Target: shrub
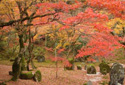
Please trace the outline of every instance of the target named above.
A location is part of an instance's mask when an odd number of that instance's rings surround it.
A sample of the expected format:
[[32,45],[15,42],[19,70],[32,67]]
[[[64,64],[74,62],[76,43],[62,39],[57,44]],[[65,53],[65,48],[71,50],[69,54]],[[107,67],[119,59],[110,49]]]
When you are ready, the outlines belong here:
[[100,69],[100,72],[104,75],[105,75],[110,72],[110,67],[107,63],[103,62],[99,65]]

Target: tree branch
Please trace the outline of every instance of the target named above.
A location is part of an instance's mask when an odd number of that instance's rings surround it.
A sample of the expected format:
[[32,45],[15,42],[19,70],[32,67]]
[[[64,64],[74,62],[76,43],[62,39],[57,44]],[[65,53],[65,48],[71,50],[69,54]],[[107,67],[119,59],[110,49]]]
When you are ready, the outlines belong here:
[[20,21],[22,22],[27,20],[32,19],[43,17],[53,15],[56,13],[48,13],[50,14],[39,15],[33,16],[35,17],[32,16],[26,17],[22,19],[12,20],[11,20],[7,22],[2,22],[0,23],[0,27],[8,26],[13,24],[17,22],[21,22]]

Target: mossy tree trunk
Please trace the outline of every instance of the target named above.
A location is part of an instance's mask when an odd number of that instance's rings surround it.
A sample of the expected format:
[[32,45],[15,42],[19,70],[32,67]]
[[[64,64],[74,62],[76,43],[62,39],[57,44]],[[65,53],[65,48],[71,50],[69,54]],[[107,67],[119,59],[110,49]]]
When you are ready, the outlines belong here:
[[[33,42],[33,38],[36,34],[37,32],[37,28],[35,28],[35,33],[33,34],[31,34],[31,30],[30,25],[28,29],[29,37],[29,43],[28,48],[29,54],[27,62],[27,70],[30,70],[29,67],[30,62],[33,69],[35,69],[36,68],[33,62],[34,55],[32,55],[33,47],[34,49],[34,44],[31,42]],[[29,19],[27,22],[27,24],[31,24],[32,20],[33,19]]]
[[31,33],[30,26],[29,29],[29,43],[28,47],[29,55],[27,63],[27,69],[30,70],[29,67],[30,62],[33,69],[35,69],[36,68],[33,62],[34,55],[32,53],[34,46],[35,45],[31,42],[33,41],[33,37],[34,37],[36,33],[33,35]]
[[[19,43],[20,47],[19,54],[17,58],[16,57],[12,67],[13,76],[12,80],[15,81],[19,78],[21,72],[21,68],[26,68],[21,66],[26,66],[21,64],[23,55],[24,51],[24,46],[23,39],[23,35],[21,34],[17,36],[19,36]],[[26,58],[23,59],[24,61],[25,59]]]
[[27,68],[29,71],[29,64],[31,61],[31,55],[32,57],[31,50],[31,32],[29,27],[29,46],[28,47],[29,55],[27,63]]

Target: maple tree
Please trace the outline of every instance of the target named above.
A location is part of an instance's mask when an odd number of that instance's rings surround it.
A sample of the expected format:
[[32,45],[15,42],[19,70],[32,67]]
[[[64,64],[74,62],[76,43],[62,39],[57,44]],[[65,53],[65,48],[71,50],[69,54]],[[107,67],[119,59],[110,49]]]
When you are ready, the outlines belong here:
[[[103,57],[107,57],[113,55],[112,52],[115,49],[117,49],[121,47],[123,47],[125,46],[119,43],[122,39],[116,35],[112,35],[111,32],[114,31],[110,29],[106,26],[106,22],[110,21],[109,20],[109,16],[106,14],[102,14],[101,15],[100,10],[107,10],[112,16],[122,18],[124,21],[124,1],[117,0],[108,1],[110,0],[104,0],[103,2],[100,0],[88,0],[84,3],[87,3],[88,7],[89,5],[95,8],[88,8],[83,12],[79,13],[75,16],[70,16],[65,17],[66,11],[68,14],[69,8],[70,10],[74,9],[79,6],[74,4],[74,7],[72,7],[69,6],[63,3],[63,4],[67,6],[64,11],[64,9],[62,5],[60,4],[62,3],[61,1],[58,5],[58,10],[62,10],[64,12],[59,13],[58,17],[61,18],[56,20],[57,22],[63,24],[61,25],[65,25],[58,30],[70,29],[74,27],[75,26],[79,31],[78,27],[83,28],[84,32],[81,33],[84,34],[85,34],[83,40],[86,37],[90,38],[89,39],[89,43],[80,50],[79,49],[79,54],[75,57],[82,57],[86,55],[99,56]],[[43,6],[43,8],[44,10],[44,4],[48,4],[46,3],[42,4],[37,5],[39,6]],[[53,7],[54,9],[54,6],[51,6],[52,3],[50,3],[48,7],[49,8]],[[56,5],[55,3],[55,8],[56,8],[57,3]],[[44,11],[43,10],[39,10],[42,11]],[[98,5],[99,4],[101,5]],[[115,8],[117,9],[114,9]],[[118,10],[120,11],[117,11]]]

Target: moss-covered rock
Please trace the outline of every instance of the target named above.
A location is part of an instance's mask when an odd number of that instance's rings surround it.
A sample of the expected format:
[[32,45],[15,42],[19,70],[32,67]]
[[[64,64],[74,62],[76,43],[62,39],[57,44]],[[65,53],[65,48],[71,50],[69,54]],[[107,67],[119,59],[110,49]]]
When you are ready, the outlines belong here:
[[100,72],[104,75],[105,75],[110,72],[110,67],[107,63],[103,62],[102,63],[101,62],[99,66],[100,68]]
[[82,66],[80,65],[78,65],[77,68],[77,70],[82,70]]
[[21,66],[20,61],[21,63],[21,59],[22,58],[18,57],[16,58],[15,59],[15,60],[12,66],[12,71],[13,75],[12,80],[15,81],[19,78],[21,70]]
[[40,82],[42,78],[41,72],[38,70],[37,70],[34,75],[33,79],[35,80],[33,81]]
[[111,70],[109,74],[110,76],[110,80],[109,85],[125,85],[123,84],[124,82],[124,68],[122,64],[118,63],[114,63],[111,67]]
[[94,66],[87,66],[87,74],[96,74],[96,70]]
[[23,79],[32,79],[34,75],[32,71],[22,71],[20,75],[20,78]]
[[74,59],[72,58],[70,58],[68,59],[69,63],[73,66],[67,67],[69,66],[63,68],[66,70],[74,70]]

